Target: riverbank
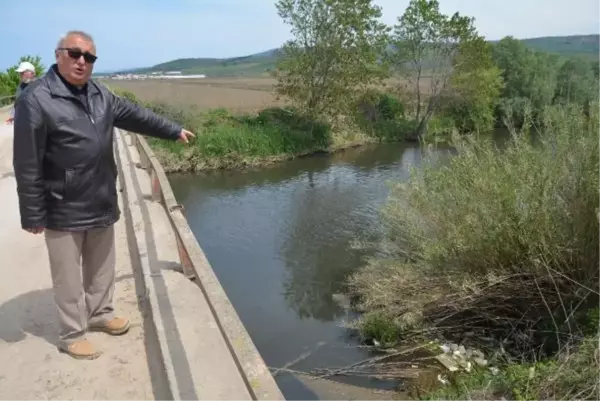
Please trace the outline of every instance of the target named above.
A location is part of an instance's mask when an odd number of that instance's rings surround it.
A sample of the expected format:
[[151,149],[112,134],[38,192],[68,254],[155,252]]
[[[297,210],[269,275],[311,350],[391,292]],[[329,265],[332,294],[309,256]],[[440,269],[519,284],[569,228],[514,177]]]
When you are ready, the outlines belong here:
[[599,185],[598,102],[587,111],[576,105],[558,105],[545,108],[541,117],[542,130],[527,123],[500,151],[489,141],[456,141],[458,154],[442,167],[425,167],[415,172],[407,183],[395,185],[383,212],[385,235],[379,254],[349,280],[352,293],[358,300],[357,308],[365,313],[357,323],[363,335],[388,346],[417,338],[439,340],[484,349],[490,365],[499,369],[493,372],[487,367],[466,371],[461,369],[448,375],[449,383],[421,396],[433,399],[497,399],[501,397],[512,399],[597,399],[599,394],[598,322],[599,236],[598,231]]
[[[334,123],[309,119],[292,109],[275,107],[263,109],[256,113],[235,115],[224,109],[198,110],[193,107],[178,107],[170,104],[158,102],[147,102],[143,105],[159,114],[182,124],[196,134],[190,145],[185,146],[180,143],[151,138],[149,142],[163,167],[167,173],[181,173],[223,169],[237,169],[262,166],[296,158],[321,153],[334,153],[341,150],[383,141],[400,141],[406,138],[413,126],[401,115],[392,111],[371,121],[358,114],[352,118],[338,121]],[[141,104],[134,94],[126,91],[116,90],[119,95],[137,103]],[[389,105],[380,105],[389,95],[381,94],[375,100],[374,107],[389,107]]]

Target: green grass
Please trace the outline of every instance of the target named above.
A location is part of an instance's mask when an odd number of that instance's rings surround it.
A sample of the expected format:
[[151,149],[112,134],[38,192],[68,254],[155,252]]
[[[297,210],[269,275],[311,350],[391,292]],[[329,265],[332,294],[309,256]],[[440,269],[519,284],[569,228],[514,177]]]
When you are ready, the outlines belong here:
[[461,373],[450,375],[450,385],[440,386],[434,391],[420,393],[420,399],[427,400],[496,400],[501,398],[519,400],[557,400],[574,399],[597,400],[600,395],[598,378],[600,370],[598,358],[598,339],[596,330],[596,335],[585,338],[578,347],[563,352],[557,357],[534,363],[510,364],[502,368],[497,374],[493,374],[487,369],[479,369],[469,374]]
[[[440,166],[429,165],[415,171],[408,183],[392,185],[390,198],[382,213],[386,234],[381,253],[372,259],[350,279],[350,289],[360,299],[359,308],[366,313],[362,318],[362,329],[373,327],[371,315],[386,315],[388,324],[397,326],[399,339],[425,332],[443,337],[459,335],[468,330],[476,333],[475,339],[485,336],[507,341],[509,357],[532,361],[538,358],[549,358],[579,342],[588,332],[588,310],[598,305],[599,254],[598,247],[599,178],[598,103],[589,108],[592,115],[588,117],[579,106],[551,106],[543,112],[541,131],[528,130],[528,124],[499,150],[488,140],[465,137],[454,139],[458,154],[447,163]],[[378,331],[388,336],[393,330],[377,326]]]
[[[199,111],[192,107],[182,108],[163,103],[151,102],[143,104],[158,114],[178,122],[197,135],[188,145],[154,138],[150,138],[149,142],[166,172],[193,172],[202,170],[229,169],[257,166],[319,152],[334,152],[341,149],[377,141],[389,141],[402,139],[412,126],[405,121],[402,115],[379,116],[376,121],[361,120],[360,124],[351,119],[341,120],[336,124],[308,119],[293,109],[267,108],[256,114],[232,115],[225,109],[215,109],[208,111]],[[137,103],[141,103],[131,92],[115,89],[115,93]],[[387,110],[387,103],[383,102],[385,108],[377,103],[374,107]]]
[[390,344],[422,334],[446,336],[473,330],[477,337],[490,336],[508,341],[508,355],[495,362],[504,367],[497,376],[484,369],[475,374],[458,374],[451,378],[452,384],[421,396],[426,399],[533,399],[598,398],[598,360],[598,186],[598,104],[594,104],[589,118],[577,106],[557,106],[545,109],[542,131],[513,133],[513,137],[500,152],[489,140],[466,138],[456,139],[458,155],[442,166],[428,166],[414,172],[408,184],[393,184],[390,200],[382,213],[386,230],[385,255],[374,258],[350,280],[350,287],[360,300],[359,308],[365,312],[358,323],[362,336]]
[[182,123],[196,134],[196,138],[188,145],[151,138],[150,143],[167,172],[188,172],[211,169],[236,168],[259,165],[318,151],[327,151],[334,145],[330,127],[325,124],[306,120],[293,111],[275,108],[263,110],[256,115],[234,116],[224,109],[218,109],[207,112],[182,111],[165,105],[154,104],[149,106],[160,114]]

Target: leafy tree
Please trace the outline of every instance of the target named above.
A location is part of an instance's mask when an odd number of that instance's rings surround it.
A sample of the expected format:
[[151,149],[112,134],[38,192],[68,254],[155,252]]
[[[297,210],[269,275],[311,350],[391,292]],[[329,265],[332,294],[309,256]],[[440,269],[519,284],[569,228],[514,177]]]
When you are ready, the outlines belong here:
[[36,70],[36,76],[40,76],[45,73],[45,68],[41,61],[41,57],[28,55],[21,57],[18,63],[7,69],[5,73],[0,73],[0,97],[13,96],[16,92],[17,87],[20,81],[19,75],[16,71],[20,62],[27,61],[33,64]]
[[598,95],[598,84],[597,71],[594,70],[596,64],[580,58],[571,58],[566,60],[560,68],[557,75],[556,98],[557,101],[577,103],[583,105],[587,105],[590,100],[597,99]]
[[[493,57],[496,63],[501,70],[505,84],[502,97],[508,99],[527,99],[535,112],[539,112],[544,107],[552,104],[555,92],[559,57],[551,54],[532,50],[520,41],[511,37],[506,37],[499,41],[493,48]],[[510,101],[516,104],[521,102],[520,100]]]
[[416,137],[422,137],[433,114],[441,108],[443,98],[447,97],[452,87],[452,78],[456,70],[461,70],[464,75],[481,67],[473,62],[478,61],[478,57],[467,55],[467,51],[478,51],[482,49],[477,46],[468,46],[469,42],[481,40],[473,25],[474,19],[456,13],[450,17],[441,14],[438,0],[411,0],[404,14],[398,18],[398,24],[394,26],[392,40],[395,50],[390,56],[395,67],[409,82],[415,94],[416,100],[415,120],[417,125],[415,132]]
[[472,40],[466,41],[459,46],[459,50],[454,62],[454,69],[451,79],[450,94],[447,98],[447,104],[445,112],[452,118],[457,129],[462,132],[479,132],[492,130],[496,119],[494,113],[499,102],[503,84],[501,71],[495,64],[492,58],[491,45],[480,36]]
[[276,88],[277,94],[289,97],[296,106],[311,117],[334,116],[347,114],[357,97],[371,84],[381,81],[385,76],[384,64],[379,62],[387,43],[388,28],[379,21],[381,9],[373,4],[371,0],[279,0],[276,5],[280,17],[291,26],[293,38],[283,45],[275,73],[278,81]]

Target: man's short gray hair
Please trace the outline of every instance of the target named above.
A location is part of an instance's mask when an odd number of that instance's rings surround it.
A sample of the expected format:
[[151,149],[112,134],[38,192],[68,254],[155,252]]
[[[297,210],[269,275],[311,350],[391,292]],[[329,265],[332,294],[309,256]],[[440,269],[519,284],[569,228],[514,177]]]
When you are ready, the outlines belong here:
[[57,44],[57,48],[61,48],[63,43],[65,39],[71,36],[78,36],[84,39],[85,40],[90,42],[95,45],[94,41],[91,35],[83,31],[73,30],[71,30],[61,36]]

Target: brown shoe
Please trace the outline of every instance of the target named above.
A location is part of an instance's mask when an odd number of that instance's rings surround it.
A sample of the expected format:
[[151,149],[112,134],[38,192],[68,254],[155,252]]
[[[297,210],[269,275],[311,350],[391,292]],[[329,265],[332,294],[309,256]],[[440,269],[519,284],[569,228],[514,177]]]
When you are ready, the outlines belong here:
[[128,319],[121,317],[114,317],[113,319],[90,325],[89,328],[90,331],[98,331],[106,333],[112,335],[120,335],[124,334],[128,331],[130,327],[130,323]]
[[98,358],[102,353],[95,348],[87,339],[83,339],[69,344],[63,347],[59,348],[60,351],[67,354],[76,359],[92,360]]

